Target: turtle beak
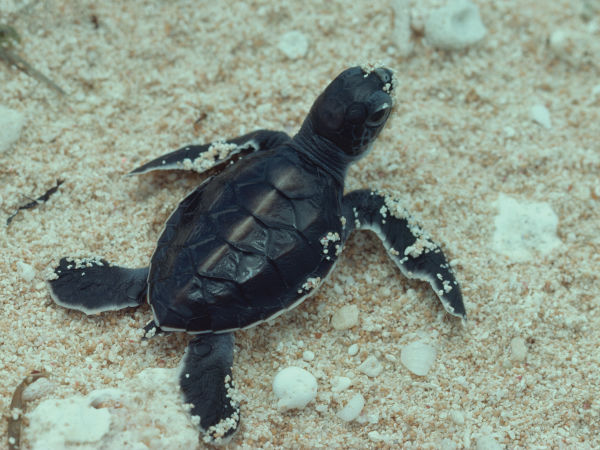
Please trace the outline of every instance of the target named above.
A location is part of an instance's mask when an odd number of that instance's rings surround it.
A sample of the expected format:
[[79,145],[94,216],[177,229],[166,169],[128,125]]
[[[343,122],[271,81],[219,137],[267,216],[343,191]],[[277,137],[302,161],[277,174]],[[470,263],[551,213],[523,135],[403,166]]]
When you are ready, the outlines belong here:
[[383,90],[388,100],[377,109],[383,109],[387,107],[391,107],[394,102],[394,97],[395,93],[393,92],[394,88],[394,80],[392,71],[383,67],[381,67],[374,70],[374,72],[379,78],[383,84]]
[[388,84],[392,85],[392,78],[393,74],[392,71],[386,68],[381,67],[376,69],[375,69],[374,73],[379,77],[384,84]]

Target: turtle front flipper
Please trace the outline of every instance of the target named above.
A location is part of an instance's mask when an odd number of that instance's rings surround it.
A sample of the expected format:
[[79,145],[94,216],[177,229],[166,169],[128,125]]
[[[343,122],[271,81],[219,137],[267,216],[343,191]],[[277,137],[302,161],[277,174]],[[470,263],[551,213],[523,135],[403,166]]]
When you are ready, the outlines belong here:
[[379,193],[367,190],[357,190],[344,196],[344,213],[347,223],[345,233],[345,238],[354,229],[367,229],[375,232],[382,241],[392,259],[401,270],[405,276],[429,282],[448,313],[466,319],[466,313],[460,288],[445,256],[439,246],[430,240],[423,230],[412,220],[409,214],[398,205],[397,201]]
[[239,405],[235,398],[231,372],[233,360],[234,338],[232,333],[223,333],[219,334],[202,334],[191,340],[182,361],[182,365],[179,380],[185,403],[191,405],[190,414],[199,418],[201,430],[205,433],[204,439],[205,443],[220,444],[226,444],[238,428],[240,417]]
[[103,259],[89,259],[61,258],[59,266],[54,269],[56,278],[48,281],[51,297],[60,306],[81,311],[89,315],[112,310],[117,310],[127,307],[137,307],[146,300],[148,268],[131,269],[111,265]]
[[217,171],[221,170],[228,164],[248,154],[258,151],[274,148],[291,140],[285,132],[266,130],[259,130],[225,141],[219,141],[202,145],[192,145],[184,147],[159,157],[131,171],[128,175],[135,175],[157,170],[190,170],[202,173],[210,170]]

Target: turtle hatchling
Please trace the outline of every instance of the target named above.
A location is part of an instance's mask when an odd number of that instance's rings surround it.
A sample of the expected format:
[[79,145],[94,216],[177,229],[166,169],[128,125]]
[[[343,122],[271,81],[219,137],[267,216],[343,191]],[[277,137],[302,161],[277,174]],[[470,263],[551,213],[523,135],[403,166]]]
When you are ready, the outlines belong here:
[[366,154],[386,123],[392,109],[394,84],[391,71],[383,67],[371,68],[352,67],[344,71],[332,81],[316,100],[297,134],[293,138],[281,131],[259,130],[230,140],[204,145],[190,145],[160,157],[132,171],[132,175],[158,170],[193,170],[212,174],[183,199],[169,217],[159,238],[148,267],[135,269],[115,266],[101,259],[62,258],[49,285],[52,297],[57,304],[89,314],[138,306],[147,301],[154,317],[146,327],[147,334],[179,331],[194,335],[182,359],[179,380],[185,404],[191,404],[191,414],[197,417],[206,442],[223,443],[233,435],[240,423],[240,409],[233,393],[232,367],[234,352],[234,331],[258,325],[295,307],[314,293],[333,268],[343,247],[353,230],[372,230],[383,242],[389,255],[405,276],[429,282],[446,310],[453,315],[465,318],[465,309],[459,287],[444,254],[390,197],[368,189],[344,193],[344,181],[349,166]]

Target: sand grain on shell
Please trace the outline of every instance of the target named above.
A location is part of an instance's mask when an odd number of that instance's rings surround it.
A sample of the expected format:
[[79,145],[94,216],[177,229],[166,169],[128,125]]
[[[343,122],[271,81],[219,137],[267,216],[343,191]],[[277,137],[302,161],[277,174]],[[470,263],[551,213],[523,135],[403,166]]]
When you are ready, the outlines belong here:
[[[600,166],[600,102],[597,59],[587,54],[600,41],[597,2],[560,0],[542,8],[536,0],[475,2],[487,32],[481,41],[460,51],[439,51],[429,47],[422,33],[430,13],[444,8],[444,0],[406,1],[396,11],[410,11],[410,21],[395,19],[389,2],[280,2],[71,2],[48,0],[21,10],[19,2],[0,0],[1,16],[21,33],[20,54],[70,93],[63,98],[25,74],[0,62],[0,104],[19,119],[0,151],[0,209],[5,217],[64,178],[65,182],[47,203],[20,212],[0,237],[0,335],[0,408],[6,412],[13,389],[34,369],[48,370],[54,390],[30,401],[28,412],[49,400],[65,400],[108,388],[124,390],[145,369],[176,368],[188,338],[177,334],[140,343],[140,330],[151,317],[147,307],[89,317],[60,308],[51,303],[44,281],[61,256],[101,256],[119,265],[145,266],[164,222],[178,201],[202,179],[198,174],[165,173],[124,178],[126,172],[168,151],[190,144],[212,142],[263,127],[295,132],[315,98],[330,79],[349,65],[383,60],[396,70],[397,97],[392,118],[368,157],[349,171],[346,189],[371,188],[392,193],[448,255],[463,287],[469,319],[467,328],[447,315],[427,284],[403,279],[373,234],[354,233],[335,270],[315,297],[271,323],[237,334],[233,376],[242,395],[242,426],[230,447],[401,447],[405,448],[474,447],[599,447],[599,344]],[[546,203],[556,216],[559,246],[521,262],[494,250],[496,203],[501,194],[527,204]],[[175,448],[180,436],[194,436],[194,425],[174,395],[157,393],[181,426],[173,433],[154,405],[119,409],[131,446],[146,444],[144,436],[162,436],[156,446]],[[275,374],[288,365],[304,368],[316,377],[320,390],[315,401],[298,411],[280,412],[270,385]],[[423,378],[411,375],[400,362],[401,347],[424,340],[437,350],[434,364]],[[309,46],[291,60],[277,46],[290,29],[303,33]],[[357,305],[361,319],[353,328],[335,330],[329,319],[345,305]],[[350,425],[335,415],[358,393],[365,401],[359,415]],[[531,119],[531,106],[542,105],[551,115],[550,128]],[[371,356],[382,366],[379,376],[371,377],[358,368]],[[336,376],[352,379],[351,390],[332,392]],[[24,427],[24,449],[36,443],[35,428]],[[0,435],[5,436],[7,418],[2,416]],[[112,428],[103,436],[117,438]],[[302,358],[309,349],[315,358]]]

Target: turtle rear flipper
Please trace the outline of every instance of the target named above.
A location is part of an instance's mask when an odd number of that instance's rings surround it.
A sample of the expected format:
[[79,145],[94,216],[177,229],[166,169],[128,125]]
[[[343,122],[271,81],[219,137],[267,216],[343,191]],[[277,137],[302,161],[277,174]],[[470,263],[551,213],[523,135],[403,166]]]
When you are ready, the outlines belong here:
[[412,219],[407,213],[397,206],[395,201],[376,192],[367,190],[356,190],[344,196],[344,215],[347,221],[345,232],[345,239],[354,228],[374,231],[382,241],[392,259],[406,277],[429,282],[446,310],[450,314],[466,319],[466,313],[460,288],[445,256],[440,247],[430,239]]
[[103,259],[85,259],[63,258],[55,269],[56,278],[48,281],[51,296],[56,303],[64,307],[81,311],[89,315],[101,312],[121,309],[127,307],[137,307],[146,300],[148,268],[131,269],[111,265]]
[[233,383],[231,378],[234,347],[234,338],[232,333],[222,333],[220,334],[202,334],[191,340],[182,361],[179,380],[185,403],[191,405],[190,414],[200,418],[200,428],[205,434],[205,442],[215,444],[226,444],[238,428],[240,417],[240,408],[235,398]]
[[128,175],[135,175],[157,170],[191,170],[201,173],[208,171],[219,171],[229,164],[248,154],[258,151],[274,148],[291,140],[287,134],[281,131],[261,130],[256,131],[225,141],[218,141],[208,144],[187,146],[161,156],[131,171]]

